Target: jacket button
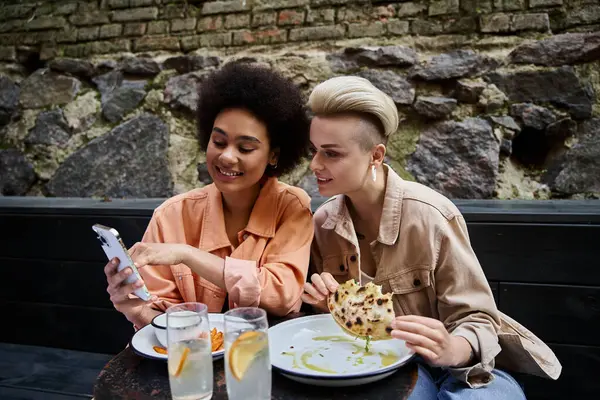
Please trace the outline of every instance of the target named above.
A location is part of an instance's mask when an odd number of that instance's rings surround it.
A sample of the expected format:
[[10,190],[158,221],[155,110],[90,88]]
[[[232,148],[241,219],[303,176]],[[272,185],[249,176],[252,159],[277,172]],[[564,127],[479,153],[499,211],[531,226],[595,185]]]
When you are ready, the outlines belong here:
[[355,255],[353,255],[350,257],[350,261],[352,262],[356,262],[357,258]]
[[344,272],[343,271],[345,270],[344,265],[340,265],[339,267],[340,271]]
[[415,278],[413,282],[413,285],[416,287],[421,285],[421,281],[417,278]]

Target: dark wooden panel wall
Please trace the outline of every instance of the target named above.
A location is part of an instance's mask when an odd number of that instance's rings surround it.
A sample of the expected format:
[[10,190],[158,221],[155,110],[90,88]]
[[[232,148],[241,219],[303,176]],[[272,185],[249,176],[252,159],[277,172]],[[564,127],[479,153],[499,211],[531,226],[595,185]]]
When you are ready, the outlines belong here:
[[[595,372],[600,370],[600,258],[596,250],[600,247],[600,202],[534,202],[456,201],[467,221],[472,244],[488,277],[500,309],[522,323],[552,347],[563,364],[563,375],[557,382],[531,377],[521,377],[529,399],[595,398],[600,388]],[[108,353],[117,353],[125,346],[133,333],[132,325],[113,308],[108,298],[103,270],[106,260],[91,228],[92,224],[99,223],[117,228],[128,248],[141,238],[154,209],[162,200],[119,200],[104,202],[88,199],[0,198],[0,307],[4,310],[9,327],[0,330],[0,342],[20,343]]]

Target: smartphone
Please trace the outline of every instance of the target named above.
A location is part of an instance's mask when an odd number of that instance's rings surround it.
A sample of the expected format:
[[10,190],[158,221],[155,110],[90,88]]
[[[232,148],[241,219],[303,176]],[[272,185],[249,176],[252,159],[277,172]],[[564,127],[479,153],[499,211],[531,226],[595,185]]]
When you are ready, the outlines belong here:
[[[91,228],[97,233],[97,238],[100,242],[103,250],[109,260],[111,260],[116,257],[120,260],[117,270],[121,271],[129,266],[133,272],[126,280],[127,283],[133,283],[139,279],[142,279],[117,230],[100,224],[96,224]],[[150,300],[151,296],[145,284],[140,288],[136,289],[134,292],[135,295],[144,300]]]

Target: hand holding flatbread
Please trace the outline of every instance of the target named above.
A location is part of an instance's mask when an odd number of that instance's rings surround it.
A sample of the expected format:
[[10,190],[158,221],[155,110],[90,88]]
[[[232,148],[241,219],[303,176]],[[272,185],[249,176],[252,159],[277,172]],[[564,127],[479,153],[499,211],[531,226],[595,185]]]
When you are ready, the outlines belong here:
[[333,318],[343,329],[354,336],[369,337],[373,340],[391,339],[391,324],[395,317],[395,313],[393,308],[392,293],[382,294],[380,285],[376,285],[371,282],[362,287],[354,280],[349,280],[339,286],[337,290],[328,297],[328,307]]
[[328,311],[327,302],[328,296],[336,291],[339,284],[331,274],[327,272],[324,272],[320,274],[313,273],[311,277],[311,282],[306,282],[304,285],[304,292],[301,296],[302,301],[313,306],[316,309],[322,312]]

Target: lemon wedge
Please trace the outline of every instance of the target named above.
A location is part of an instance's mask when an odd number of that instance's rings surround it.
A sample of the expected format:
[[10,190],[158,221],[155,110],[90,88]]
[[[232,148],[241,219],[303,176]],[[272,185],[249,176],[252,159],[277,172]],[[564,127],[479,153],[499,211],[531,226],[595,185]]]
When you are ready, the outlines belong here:
[[180,375],[183,370],[190,352],[191,351],[189,347],[184,347],[178,362],[174,360],[174,361],[169,360],[168,367],[169,365],[169,371],[172,376],[177,377]]
[[238,380],[241,380],[252,363],[263,350],[268,347],[268,342],[266,339],[266,333],[254,331],[249,331],[241,334],[232,344],[229,350],[228,359],[230,371],[234,378]]

